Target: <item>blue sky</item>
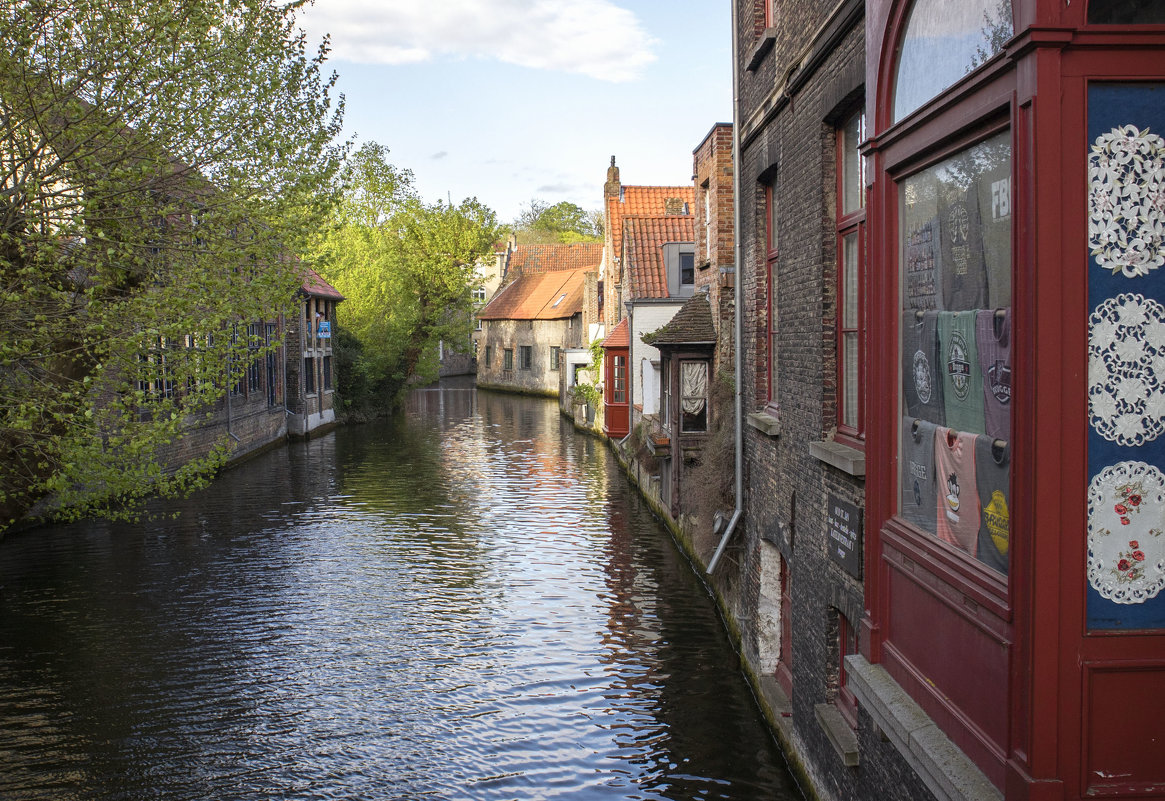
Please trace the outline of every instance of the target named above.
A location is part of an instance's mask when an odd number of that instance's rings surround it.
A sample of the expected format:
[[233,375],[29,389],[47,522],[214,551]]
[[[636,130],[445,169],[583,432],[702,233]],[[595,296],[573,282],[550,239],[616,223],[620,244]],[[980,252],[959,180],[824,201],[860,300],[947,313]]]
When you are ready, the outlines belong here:
[[313,37],[329,30],[333,47],[329,62],[340,75],[339,90],[347,96],[346,133],[360,141],[374,140],[389,148],[393,164],[414,171],[417,189],[429,201],[475,196],[498,212],[501,221],[511,221],[531,199],[573,202],[588,209],[600,207],[608,159],[615,154],[624,184],[679,184],[691,181],[693,150],[716,122],[731,121],[730,4],[725,0],[384,0],[317,0],[299,19]]

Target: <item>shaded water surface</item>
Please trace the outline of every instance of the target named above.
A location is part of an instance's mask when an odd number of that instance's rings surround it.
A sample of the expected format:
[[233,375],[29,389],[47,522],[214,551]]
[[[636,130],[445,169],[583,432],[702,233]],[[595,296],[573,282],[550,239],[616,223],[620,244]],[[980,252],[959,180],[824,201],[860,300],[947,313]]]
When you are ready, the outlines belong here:
[[577,434],[546,401],[446,387],[414,393],[407,415],[391,424],[354,427],[268,453],[223,475],[209,490],[170,508],[178,517],[133,525],[92,523],[24,532],[0,542],[0,798],[7,799],[701,799],[799,799],[746,687],[711,600],[599,442]]

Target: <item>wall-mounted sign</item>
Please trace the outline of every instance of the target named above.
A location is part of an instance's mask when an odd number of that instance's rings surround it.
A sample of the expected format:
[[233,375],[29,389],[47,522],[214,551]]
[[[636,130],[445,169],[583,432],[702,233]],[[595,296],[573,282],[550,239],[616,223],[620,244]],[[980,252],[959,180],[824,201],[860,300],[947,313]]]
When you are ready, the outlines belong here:
[[320,321],[318,325],[317,338],[331,338],[331,330],[329,321]]
[[862,512],[856,506],[830,494],[827,498],[827,546],[830,559],[837,563],[848,573],[859,580],[862,575]]

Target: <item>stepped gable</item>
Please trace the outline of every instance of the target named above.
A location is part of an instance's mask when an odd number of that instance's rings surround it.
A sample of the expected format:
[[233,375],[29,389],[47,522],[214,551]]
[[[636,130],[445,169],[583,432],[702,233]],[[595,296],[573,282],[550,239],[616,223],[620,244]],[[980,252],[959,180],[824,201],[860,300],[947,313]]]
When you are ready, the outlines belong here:
[[670,243],[693,243],[695,238],[694,218],[689,215],[672,215],[668,216],[630,217],[623,220],[625,264],[624,268],[629,286],[630,299],[659,298],[669,298],[667,275],[663,254],[663,245]]
[[680,309],[668,323],[655,331],[641,336],[644,343],[657,347],[671,345],[716,344],[717,335],[714,325],[712,311],[707,294],[703,292],[696,292]]
[[568,318],[582,311],[584,282],[587,269],[559,270],[521,275],[501,290],[477,315],[478,319],[489,320],[515,319],[520,320],[547,320]]

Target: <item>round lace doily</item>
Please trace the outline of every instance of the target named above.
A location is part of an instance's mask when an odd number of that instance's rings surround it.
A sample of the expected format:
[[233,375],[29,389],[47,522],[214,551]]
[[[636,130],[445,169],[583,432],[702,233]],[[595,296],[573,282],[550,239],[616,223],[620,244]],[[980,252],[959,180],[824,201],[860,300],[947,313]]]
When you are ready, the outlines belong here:
[[1128,446],[1140,445],[1154,440],[1165,433],[1165,354],[1165,307],[1156,301],[1139,294],[1121,294],[1100,304],[1089,318],[1089,422],[1104,439]]
[[1090,483],[1088,495],[1088,576],[1091,586],[1104,597],[1118,604],[1139,604],[1156,596],[1165,585],[1165,492],[1165,474],[1145,462],[1125,461],[1104,468]]
[[1130,278],[1145,275],[1165,263],[1165,138],[1126,124],[1096,138],[1088,158],[1089,206],[1089,246],[1100,267]]

